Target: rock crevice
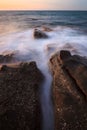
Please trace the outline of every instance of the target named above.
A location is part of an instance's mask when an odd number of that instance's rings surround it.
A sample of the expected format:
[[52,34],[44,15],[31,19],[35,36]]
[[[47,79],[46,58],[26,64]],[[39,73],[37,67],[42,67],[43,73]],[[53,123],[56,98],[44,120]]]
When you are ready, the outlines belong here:
[[84,57],[79,56],[75,55],[72,56],[69,51],[65,51],[63,50],[58,53],[54,54],[50,60],[50,68],[52,72],[53,76],[53,93],[54,101],[55,119],[55,130],[61,129],[64,130],[79,130],[77,129],[84,130],[82,129],[86,130],[87,128],[87,104],[86,100],[87,92],[87,71],[87,59]]

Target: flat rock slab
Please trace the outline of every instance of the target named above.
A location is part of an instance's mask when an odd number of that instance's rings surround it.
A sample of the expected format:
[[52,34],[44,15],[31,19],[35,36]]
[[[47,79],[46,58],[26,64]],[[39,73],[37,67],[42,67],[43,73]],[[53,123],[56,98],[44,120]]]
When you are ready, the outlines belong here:
[[1,67],[0,74],[0,130],[41,130],[41,115],[39,94],[39,87],[41,84],[43,80],[43,76],[39,69],[37,67],[35,62],[32,62],[28,63],[22,63],[15,67],[11,67],[4,65]]
[[55,119],[55,130],[87,130],[87,59],[84,57],[79,56],[75,55],[72,56],[69,51],[65,51],[63,50],[59,52],[61,53],[56,53],[50,60],[50,68],[52,72],[53,76],[53,95],[54,101]]

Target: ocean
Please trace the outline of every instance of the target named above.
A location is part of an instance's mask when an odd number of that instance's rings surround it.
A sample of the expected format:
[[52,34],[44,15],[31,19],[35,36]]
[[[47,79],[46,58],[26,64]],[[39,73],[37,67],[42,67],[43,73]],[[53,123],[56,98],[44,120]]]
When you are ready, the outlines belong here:
[[87,11],[0,11],[0,33],[4,33],[8,32],[24,30],[24,29],[27,30],[30,28],[33,28],[37,26],[43,26],[41,25],[49,26],[49,25],[53,27],[60,26],[74,28],[78,28],[82,30],[87,31]]
[[[52,77],[50,72],[48,63],[50,58],[54,53],[58,52],[63,49],[65,50],[69,50],[72,54],[78,54],[83,56],[87,56],[87,11],[0,11],[0,54],[6,55],[4,54],[14,53],[15,57],[16,58],[23,62],[24,61],[36,61],[38,68],[41,70],[45,77],[45,81],[41,88],[41,103],[43,115],[43,130],[53,130],[54,128],[54,118],[53,107],[51,97],[51,91]],[[44,32],[48,35],[48,39],[35,39],[33,36],[33,32],[35,28],[43,29],[43,27],[48,27],[52,29],[52,31],[48,32]]]
[[[42,27],[44,26],[49,27],[53,29],[53,31],[48,34],[50,37],[51,38],[47,39],[45,43],[50,44],[54,44],[58,46],[58,50],[59,50],[65,47],[66,50],[68,45],[68,49],[69,49],[73,52],[75,52],[71,50],[75,50],[79,53],[78,54],[86,55],[87,41],[87,11],[0,11],[0,53],[2,53],[6,51],[22,51],[22,53],[26,53],[27,50],[31,43],[32,46],[32,42],[37,42],[37,40],[35,41],[32,37],[33,34],[32,33],[34,28],[38,27]],[[39,42],[44,42],[44,38],[42,41],[38,41],[38,46],[42,45]],[[70,48],[69,47],[69,46],[73,46],[72,49]],[[36,43],[35,45],[37,46]]]

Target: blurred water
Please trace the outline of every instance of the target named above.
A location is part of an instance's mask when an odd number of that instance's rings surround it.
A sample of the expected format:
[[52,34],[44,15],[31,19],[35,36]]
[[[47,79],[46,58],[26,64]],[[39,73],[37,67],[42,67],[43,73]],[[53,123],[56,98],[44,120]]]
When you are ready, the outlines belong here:
[[48,25],[53,26],[66,26],[78,28],[84,30],[86,30],[87,32],[87,11],[0,11],[0,33],[3,33],[22,30],[32,28],[36,26]]
[[[54,128],[54,124],[53,107],[51,97],[51,89],[52,77],[50,73],[48,63],[49,59],[53,53],[62,49],[70,50],[72,54],[77,54],[85,56],[87,56],[87,12],[85,11],[69,11],[71,12],[65,11],[0,11],[0,54],[3,54],[13,52],[15,53],[15,57],[19,58],[22,61],[32,61],[32,60],[36,61],[38,68],[42,71],[45,76],[45,81],[43,85],[41,87],[41,103],[43,115],[43,130],[53,130]],[[53,31],[49,32],[44,32],[50,37],[47,39],[42,39],[40,40],[34,39],[33,34],[34,28],[38,26],[40,29],[44,29],[42,27],[43,25],[52,28]]]

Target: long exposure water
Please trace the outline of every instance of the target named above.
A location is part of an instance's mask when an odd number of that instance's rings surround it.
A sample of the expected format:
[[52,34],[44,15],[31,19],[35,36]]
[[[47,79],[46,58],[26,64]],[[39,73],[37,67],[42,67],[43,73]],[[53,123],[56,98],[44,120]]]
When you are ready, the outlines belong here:
[[[20,61],[36,61],[38,68],[41,70],[45,77],[45,81],[41,87],[41,105],[43,116],[43,126],[42,130],[53,130],[54,128],[54,117],[52,101],[51,97],[52,77],[49,68],[48,63],[51,56],[54,53],[61,50],[61,49],[70,50],[72,54],[77,54],[85,56],[87,56],[87,12],[85,11],[6,11],[0,11],[0,54],[13,53],[14,53],[16,58],[20,59]],[[34,39],[33,34],[34,28],[39,27],[37,28],[43,29],[43,26],[49,27],[53,30],[50,32],[44,32],[50,37],[47,39]]]

